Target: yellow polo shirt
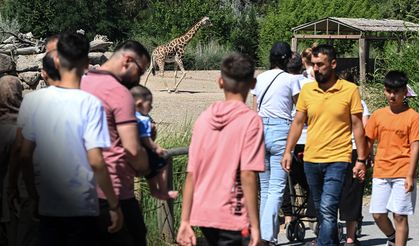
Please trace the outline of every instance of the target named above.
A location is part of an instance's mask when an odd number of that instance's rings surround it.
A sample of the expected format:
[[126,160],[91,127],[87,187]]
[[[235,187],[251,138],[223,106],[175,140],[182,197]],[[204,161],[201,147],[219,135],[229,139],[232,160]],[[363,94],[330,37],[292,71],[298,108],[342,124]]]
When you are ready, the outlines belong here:
[[338,80],[334,86],[325,91],[319,88],[317,82],[313,82],[305,84],[302,89],[295,110],[307,113],[308,121],[307,137],[304,154],[304,161],[317,163],[340,162],[351,162],[352,145],[351,140],[352,127],[351,120],[351,114],[362,113],[363,109],[361,103],[358,87],[354,84],[344,80]]

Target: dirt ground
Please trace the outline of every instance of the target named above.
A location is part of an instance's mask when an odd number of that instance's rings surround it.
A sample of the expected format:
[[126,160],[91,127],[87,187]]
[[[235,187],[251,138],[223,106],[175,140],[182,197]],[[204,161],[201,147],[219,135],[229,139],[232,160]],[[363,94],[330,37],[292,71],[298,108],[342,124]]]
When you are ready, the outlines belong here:
[[[150,114],[159,125],[169,125],[174,127],[181,126],[186,122],[190,121],[194,122],[201,112],[205,110],[211,103],[217,100],[223,100],[224,96],[222,90],[218,88],[217,79],[220,74],[219,70],[211,70],[207,71],[188,71],[185,78],[178,87],[179,93],[168,93],[165,89],[164,81],[166,81],[171,89],[174,87],[174,75],[173,71],[166,71],[164,78],[162,78],[156,74],[155,76],[150,75],[146,86],[153,92],[153,109]],[[141,79],[141,84],[144,85],[145,75]],[[250,105],[251,100],[249,95],[247,103]],[[180,72],[178,72],[178,77],[180,76]]]

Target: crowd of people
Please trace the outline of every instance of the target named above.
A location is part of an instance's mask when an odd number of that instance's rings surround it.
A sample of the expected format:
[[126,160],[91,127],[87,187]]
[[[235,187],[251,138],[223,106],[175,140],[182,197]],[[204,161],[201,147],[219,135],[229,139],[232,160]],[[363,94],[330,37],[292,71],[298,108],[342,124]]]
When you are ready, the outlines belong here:
[[[189,150],[186,179],[183,191],[182,212],[176,241],[181,245],[196,245],[197,239],[193,227],[199,227],[209,245],[276,245],[280,224],[280,208],[288,217],[287,224],[295,219],[289,211],[289,177],[307,189],[315,217],[319,223],[318,237],[308,245],[339,245],[337,220],[339,213],[347,228],[344,245],[360,245],[355,232],[362,215],[362,197],[369,160],[373,160],[373,180],[370,210],[377,225],[387,238],[387,245],[406,245],[409,231],[408,216],[415,212],[417,167],[419,152],[419,114],[409,106],[405,99],[408,94],[406,74],[400,71],[389,71],[384,80],[384,93],[389,105],[370,114],[351,74],[337,74],[337,55],[333,46],[324,44],[305,49],[301,55],[292,51],[286,42],[276,42],[269,53],[270,69],[255,77],[255,62],[245,54],[234,53],[223,59],[218,85],[224,92],[225,100],[214,102],[199,116],[194,125]],[[22,85],[15,76],[0,76],[0,132],[2,208],[2,225],[6,225],[8,245],[147,245],[146,228],[139,203],[134,196],[134,177],[145,177],[153,197],[164,200],[177,198],[179,192],[168,190],[167,183],[168,167],[164,157],[167,151],[155,142],[156,125],[149,115],[153,100],[151,91],[138,83],[150,63],[150,56],[146,48],[138,42],[130,40],[121,42],[107,62],[95,70],[88,70],[89,43],[84,35],[68,32],[49,38],[43,62],[42,76],[49,86],[22,96]],[[304,164],[295,162],[296,153],[303,152]],[[253,96],[252,108],[246,104],[249,93]],[[389,212],[393,213],[393,223],[388,216]]]

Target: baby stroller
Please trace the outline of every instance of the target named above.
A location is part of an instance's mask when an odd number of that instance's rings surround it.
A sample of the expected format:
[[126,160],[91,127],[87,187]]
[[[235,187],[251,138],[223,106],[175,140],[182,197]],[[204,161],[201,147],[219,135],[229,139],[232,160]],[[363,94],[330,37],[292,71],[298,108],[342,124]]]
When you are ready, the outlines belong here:
[[[306,228],[304,222],[310,222],[317,225],[317,220],[315,212],[314,203],[309,194],[309,189],[304,172],[303,151],[305,146],[301,145],[297,145],[295,150],[293,153],[293,163],[291,171],[288,175],[288,189],[284,195],[285,196],[289,195],[289,200],[291,211],[290,216],[294,219],[285,226],[286,237],[290,241],[304,241]],[[317,236],[318,227],[316,227],[315,233]]]

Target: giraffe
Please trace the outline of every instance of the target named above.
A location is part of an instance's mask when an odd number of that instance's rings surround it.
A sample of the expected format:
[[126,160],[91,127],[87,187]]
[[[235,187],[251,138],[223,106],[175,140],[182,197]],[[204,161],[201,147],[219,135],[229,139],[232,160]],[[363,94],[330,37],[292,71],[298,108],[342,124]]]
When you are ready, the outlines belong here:
[[[174,68],[175,86],[172,91],[168,87],[167,83],[164,81],[166,89],[169,93],[173,91],[176,92],[179,85],[186,75],[186,72],[183,65],[183,61],[182,61],[184,57],[185,47],[194,36],[201,27],[206,26],[211,26],[211,21],[210,23],[209,17],[204,17],[199,21],[190,29],[182,36],[178,37],[166,44],[158,46],[152,53],[150,67],[147,72],[147,74],[144,85],[146,85],[148,78],[151,73],[155,74],[155,68],[157,64],[160,76],[163,77],[164,75],[164,67],[165,63],[174,63]],[[182,73],[180,80],[176,83],[177,67],[179,67]]]

